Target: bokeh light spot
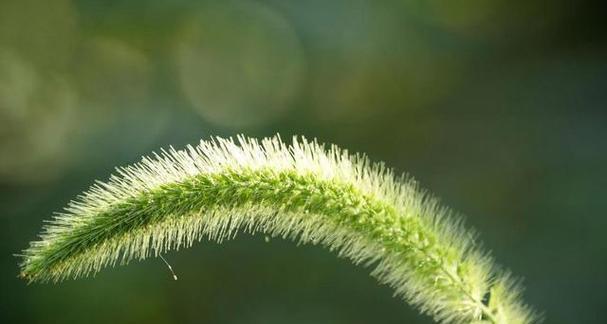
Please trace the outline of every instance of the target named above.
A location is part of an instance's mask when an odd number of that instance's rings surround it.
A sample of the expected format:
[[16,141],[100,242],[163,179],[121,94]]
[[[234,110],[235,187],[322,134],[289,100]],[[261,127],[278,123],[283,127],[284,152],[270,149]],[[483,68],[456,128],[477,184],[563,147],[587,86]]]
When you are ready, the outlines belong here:
[[39,182],[47,180],[59,173],[64,165],[66,157],[64,153],[69,145],[68,136],[73,118],[73,114],[77,99],[77,95],[73,90],[66,78],[57,74],[38,71],[30,62],[20,57],[10,50],[0,48],[0,178],[5,182],[17,183],[30,182]]
[[215,124],[228,127],[259,126],[283,115],[290,107],[294,98],[299,93],[304,71],[304,56],[298,37],[288,22],[277,12],[268,7],[249,1],[236,2],[228,1],[205,6],[185,23],[176,47],[176,64],[180,83],[184,93],[198,113],[206,120]]

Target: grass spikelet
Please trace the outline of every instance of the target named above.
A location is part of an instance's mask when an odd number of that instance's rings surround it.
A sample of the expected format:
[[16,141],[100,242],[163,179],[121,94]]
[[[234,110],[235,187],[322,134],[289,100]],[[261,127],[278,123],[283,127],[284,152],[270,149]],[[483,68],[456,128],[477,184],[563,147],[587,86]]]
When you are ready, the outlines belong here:
[[32,242],[23,253],[21,276],[30,282],[53,282],[92,275],[105,267],[160,255],[167,251],[187,247],[204,238],[220,242],[234,237],[238,231],[261,232],[271,237],[289,238],[302,243],[320,244],[355,263],[373,267],[372,275],[394,289],[395,293],[441,323],[485,323],[516,324],[531,323],[535,316],[520,300],[519,290],[507,274],[497,270],[488,256],[478,249],[474,237],[436,199],[420,190],[416,182],[406,176],[396,177],[391,169],[333,146],[328,147],[296,137],[289,146],[277,136],[260,140],[239,136],[236,140],[218,138],[179,150],[171,149],[142,159],[138,164],[121,168],[106,182],[97,182],[45,226],[39,241]]

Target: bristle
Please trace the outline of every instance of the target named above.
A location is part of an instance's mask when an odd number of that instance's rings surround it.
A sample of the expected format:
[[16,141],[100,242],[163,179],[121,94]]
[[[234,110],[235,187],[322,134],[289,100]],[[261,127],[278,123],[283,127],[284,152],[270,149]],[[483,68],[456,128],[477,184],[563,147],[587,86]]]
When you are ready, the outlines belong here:
[[289,146],[277,136],[260,140],[238,136],[236,140],[217,138],[180,150],[170,148],[130,166],[118,168],[107,182],[98,181],[57,215],[44,228],[39,241],[33,242],[23,253],[22,276],[31,282],[55,281],[92,275],[105,267],[142,259],[191,245],[204,238],[220,242],[234,237],[238,231],[261,232],[271,237],[289,238],[301,243],[320,244],[355,263],[373,267],[372,276],[394,288],[395,293],[440,322],[463,323],[486,321],[497,323],[530,323],[533,319],[532,312],[519,301],[518,291],[507,277],[497,272],[487,254],[480,251],[472,233],[464,230],[457,217],[434,198],[420,189],[415,181],[407,176],[395,177],[392,170],[381,164],[373,164],[364,156],[351,154],[333,145],[327,148],[315,141],[295,137]]

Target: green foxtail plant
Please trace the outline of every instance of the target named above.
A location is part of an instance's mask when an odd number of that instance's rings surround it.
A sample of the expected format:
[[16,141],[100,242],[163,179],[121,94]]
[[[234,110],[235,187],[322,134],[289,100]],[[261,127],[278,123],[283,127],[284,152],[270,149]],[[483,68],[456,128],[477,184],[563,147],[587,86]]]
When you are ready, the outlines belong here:
[[395,290],[396,294],[441,323],[479,323],[520,324],[533,322],[535,318],[532,311],[520,301],[519,286],[507,272],[497,269],[489,256],[478,248],[474,235],[464,229],[447,208],[441,206],[436,199],[420,189],[415,181],[406,176],[397,177],[382,164],[371,163],[366,157],[349,153],[335,146],[326,147],[313,141],[295,137],[289,146],[277,136],[260,140],[239,136],[237,140],[216,138],[182,150],[165,150],[134,165],[121,168],[106,182],[97,182],[46,225],[38,240],[22,253],[21,276],[30,282],[54,282],[91,275],[105,267],[160,255],[167,251],[187,247],[204,238],[220,242],[234,237],[238,230],[287,238],[303,243],[320,244],[355,263],[374,267],[372,275]]

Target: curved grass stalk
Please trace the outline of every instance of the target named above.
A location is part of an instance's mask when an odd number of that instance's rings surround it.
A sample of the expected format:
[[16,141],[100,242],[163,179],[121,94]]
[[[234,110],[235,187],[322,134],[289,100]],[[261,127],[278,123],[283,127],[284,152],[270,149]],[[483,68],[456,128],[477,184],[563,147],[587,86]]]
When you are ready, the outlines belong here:
[[454,220],[449,210],[439,205],[437,200],[421,191],[415,181],[404,176],[396,177],[381,164],[372,164],[366,158],[332,146],[328,149],[314,142],[295,138],[291,145],[284,144],[278,136],[260,141],[240,136],[237,140],[216,138],[179,151],[171,149],[134,165],[118,169],[107,183],[98,182],[60,213],[45,227],[40,239],[24,251],[21,276],[30,282],[58,281],[91,275],[108,266],[159,255],[167,251],[189,246],[205,237],[219,242],[234,237],[238,230],[261,232],[302,242],[323,245],[358,264],[373,266],[372,276],[395,289],[395,293],[441,323],[531,323],[535,316],[519,299],[519,289],[508,274],[495,268],[491,259],[475,247],[475,238]]

